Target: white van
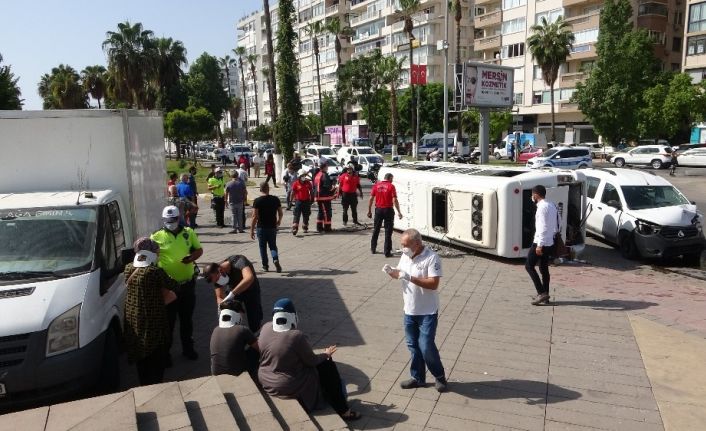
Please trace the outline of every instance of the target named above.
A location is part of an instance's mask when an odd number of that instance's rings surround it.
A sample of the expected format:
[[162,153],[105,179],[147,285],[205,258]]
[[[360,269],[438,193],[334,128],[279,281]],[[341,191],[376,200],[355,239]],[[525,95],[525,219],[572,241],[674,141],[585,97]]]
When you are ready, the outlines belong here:
[[527,163],[527,167],[532,168],[548,168],[555,167],[565,169],[584,169],[592,166],[592,157],[591,150],[587,147],[555,147],[544,152],[539,156],[529,159]]
[[[418,153],[422,155],[427,154],[437,147],[443,153],[443,147],[444,137],[443,133],[437,132],[424,135],[420,141],[418,148],[425,149]],[[452,154],[458,147],[458,138],[456,132],[449,132],[447,140],[447,150],[448,154]],[[467,156],[471,154],[471,150],[468,137],[463,137],[461,141],[461,146],[462,150],[461,155]]]
[[[118,390],[120,345],[126,290],[123,274],[124,265],[132,260],[132,244],[137,237],[150,234],[159,227],[165,196],[162,115],[156,112],[96,110],[0,111],[0,142],[12,142],[3,148],[4,176],[0,186],[0,346],[0,410],[72,396],[99,385],[102,391]],[[28,166],[27,148],[35,148],[42,156],[33,158]]]

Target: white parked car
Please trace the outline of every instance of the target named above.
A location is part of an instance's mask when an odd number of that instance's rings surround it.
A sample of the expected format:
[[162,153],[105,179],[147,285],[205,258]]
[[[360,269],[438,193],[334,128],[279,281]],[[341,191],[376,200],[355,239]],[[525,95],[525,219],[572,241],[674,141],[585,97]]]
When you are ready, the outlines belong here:
[[604,158],[608,159],[614,152],[614,148],[611,146],[593,142],[588,142],[581,145],[589,148],[594,158]]
[[381,166],[384,164],[384,159],[382,156],[374,154],[376,155],[362,155],[358,158],[358,162],[361,166],[361,170],[359,172],[360,176],[365,176],[373,165],[377,164]]
[[338,151],[337,158],[340,163],[344,165],[350,161],[351,157],[355,156],[360,162],[360,156],[367,155],[374,155],[383,157],[370,147],[360,146],[349,146],[347,147],[343,147]]
[[678,166],[687,167],[706,167],[706,148],[695,148],[687,150],[682,153],[678,154]]
[[[509,158],[508,157],[508,154],[507,149],[503,146],[499,146],[494,149],[494,153],[493,154],[496,160],[505,159]],[[474,150],[475,152],[475,147]]]
[[[324,158],[328,166],[328,174],[333,180],[337,180],[338,176],[342,173],[343,167],[339,164],[334,159],[328,158]],[[302,168],[307,169],[307,171],[311,171],[314,167],[314,165],[319,163],[320,159],[317,157],[311,157],[309,158],[302,159]]]
[[323,157],[336,159],[337,154],[331,147],[318,145],[310,145],[305,148],[306,157],[315,157],[319,158]]
[[626,165],[640,165],[651,166],[655,169],[666,168],[670,166],[671,162],[671,147],[667,145],[643,145],[626,152],[622,152],[613,154],[609,161],[617,167],[622,167]]
[[689,200],[667,180],[652,173],[636,170],[609,168],[611,169],[588,169],[584,171],[587,181],[588,215],[586,221],[586,231],[618,246],[623,256],[630,259],[641,257],[650,258],[659,258],[681,256],[691,264],[697,263],[706,243],[703,232],[703,216]]
[[584,169],[592,166],[592,156],[589,147],[555,147],[544,152],[539,156],[529,159],[526,166],[530,168],[537,168],[554,167],[568,169]]

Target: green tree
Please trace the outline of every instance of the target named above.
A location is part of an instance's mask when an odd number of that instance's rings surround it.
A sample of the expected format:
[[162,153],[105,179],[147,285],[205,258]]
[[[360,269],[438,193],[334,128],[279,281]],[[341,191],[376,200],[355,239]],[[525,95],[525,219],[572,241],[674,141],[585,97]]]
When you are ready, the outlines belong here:
[[153,41],[154,45],[154,50],[150,53],[153,57],[152,61],[154,69],[151,74],[151,80],[153,87],[157,92],[156,106],[165,111],[169,110],[173,106],[178,104],[177,100],[184,75],[182,67],[186,66],[187,62],[186,56],[187,52],[182,42],[171,38],[158,38]]
[[[443,100],[443,83],[430,83],[419,87],[419,108],[420,132],[422,136],[427,133],[440,132],[442,129],[444,119]],[[398,98],[399,108],[400,112],[404,112],[412,106],[416,97],[411,87],[403,90]],[[406,136],[412,136],[413,132],[409,121],[409,117],[400,116],[400,129]],[[449,129],[452,130],[456,125],[455,120],[450,120]],[[449,97],[451,97],[451,90],[449,89]]]
[[295,11],[293,0],[280,0],[278,9],[279,25],[277,32],[277,40],[276,51],[278,58],[276,69],[278,92],[278,113],[275,128],[276,147],[283,155],[286,161],[291,159],[298,132],[302,107],[298,91],[299,69],[297,58],[295,54],[295,45],[297,41],[297,34],[294,29]]
[[703,93],[701,89],[691,83],[691,77],[686,74],[680,73],[674,75],[667,83],[660,82],[646,90],[643,94],[643,105],[639,112],[638,132],[640,136],[660,138],[673,139],[677,142],[688,140],[692,122],[699,120],[703,111],[698,106]]
[[327,126],[340,125],[339,120],[339,109],[340,103],[337,98],[333,93],[329,92],[324,92],[323,95],[322,106],[321,110],[323,122],[323,127]]
[[236,60],[227,55],[223,57],[218,59],[219,64],[223,71],[227,87],[227,93],[230,100],[227,110],[229,117],[229,123],[231,124],[231,128],[230,132],[232,141],[234,138],[234,131],[232,127],[233,123],[233,117],[232,113],[233,99],[236,96],[232,94],[230,82],[231,70],[235,68]]
[[222,84],[220,67],[217,58],[204,53],[192,63],[186,79],[186,87],[190,106],[205,108],[215,120],[213,126],[215,127],[218,121],[229,106],[230,102],[227,94],[223,88]]
[[397,94],[404,62],[404,58],[399,60],[393,56],[388,56],[382,58],[379,64],[377,73],[381,76],[383,84],[389,86],[389,90],[390,112],[391,116],[390,120],[392,137],[392,155],[397,156],[397,139],[399,131],[399,118]]
[[321,128],[321,117],[314,113],[310,113],[306,116],[302,117],[302,128],[303,135],[307,138],[312,138],[318,136],[320,132]]
[[272,127],[266,124],[262,124],[255,127],[251,133],[251,138],[256,141],[268,141],[272,140]]
[[[321,113],[322,101],[322,97],[320,75],[320,62],[319,41],[319,37],[326,32],[326,28],[322,20],[310,22],[304,29],[308,36],[312,39],[313,53],[315,61],[315,65],[317,84],[319,107],[319,113]],[[319,122],[320,126],[319,134],[323,135],[324,131],[322,122]]]
[[632,9],[629,0],[605,0],[600,16],[600,30],[596,47],[598,57],[594,66],[584,83],[579,83],[572,99],[598,132],[612,145],[617,146],[621,138],[638,138],[638,115],[643,103],[643,95],[646,89],[652,86],[659,75],[659,64],[653,53],[653,42],[644,30],[635,30],[631,21]]
[[346,97],[353,103],[361,105],[363,117],[367,120],[370,129],[375,131],[386,130],[378,128],[383,124],[377,117],[378,107],[373,104],[379,104],[383,96],[379,93],[383,88],[382,78],[378,71],[378,66],[383,58],[379,50],[374,50],[369,54],[353,59],[345,64],[340,74],[342,83],[341,88],[345,87]]
[[[409,42],[409,69],[410,87],[414,95],[414,85],[411,84],[412,73],[412,67],[414,63],[413,51],[416,38],[413,33],[414,27],[414,15],[420,10],[420,0],[399,0],[400,7],[399,12],[400,16],[404,22],[403,30],[407,34]],[[415,142],[418,142],[419,138],[416,133],[416,123],[418,120],[416,117],[416,99],[413,98],[411,106],[409,108],[411,112],[410,115],[411,133]]]
[[84,89],[91,97],[97,101],[98,105],[98,109],[101,109],[101,100],[105,97],[106,91],[106,68],[100,65],[96,65],[92,66],[88,66],[81,71],[81,79]]
[[257,54],[250,54],[246,57],[250,65],[251,78],[253,83],[254,97],[255,106],[256,122],[256,126],[260,125],[259,113],[258,90],[258,84],[256,70],[256,63],[258,58]]
[[[490,142],[495,143],[499,142],[502,136],[502,133],[508,130],[512,127],[512,111],[495,111],[490,113]],[[468,139],[477,140],[479,131],[480,118],[480,114],[478,110],[474,108],[463,112],[463,120],[464,130],[470,138]]]
[[[343,24],[338,17],[334,17],[326,23],[326,30],[334,36],[335,50],[337,57],[337,98],[342,136],[342,142],[346,141],[345,129],[346,121],[346,103],[345,101],[349,99],[350,87],[343,81],[342,70],[343,63],[341,54],[342,50],[342,45],[341,40],[348,41],[354,32],[352,28]],[[326,120],[326,114],[324,114],[324,120]]]
[[532,34],[527,40],[528,49],[535,61],[542,70],[543,80],[550,88],[551,130],[551,141],[555,141],[555,120],[554,87],[561,65],[564,64],[571,51],[575,38],[568,23],[560,16],[557,20],[551,23],[547,21],[546,17],[542,17],[541,25],[537,23],[531,27]]
[[[16,78],[13,74],[9,65],[0,65],[0,110],[18,110],[22,109],[23,101],[21,98],[21,92],[18,83],[19,78]],[[2,55],[0,55],[0,63],[3,61]]]
[[177,158],[181,158],[181,148],[184,144],[197,141],[202,139],[209,138],[217,121],[207,109],[201,108],[190,107],[185,110],[176,109],[166,114],[164,122],[165,133],[167,137],[174,141],[177,146]]
[[88,97],[81,82],[80,76],[72,66],[61,64],[57,67],[53,68],[50,74],[44,74],[41,79],[38,88],[39,95],[44,99],[43,105],[45,109],[83,109],[88,107]]
[[238,56],[238,63],[240,71],[241,79],[241,86],[242,96],[245,118],[244,124],[245,128],[245,141],[249,140],[249,127],[247,101],[246,89],[245,80],[244,69],[245,65],[244,62],[246,58],[247,54],[247,50],[242,45],[233,50],[234,54]]

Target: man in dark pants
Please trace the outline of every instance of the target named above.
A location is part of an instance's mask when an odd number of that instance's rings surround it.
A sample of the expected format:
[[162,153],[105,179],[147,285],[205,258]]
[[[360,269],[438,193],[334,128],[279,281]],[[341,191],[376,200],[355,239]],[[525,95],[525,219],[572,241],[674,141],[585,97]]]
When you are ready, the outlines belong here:
[[336,188],[335,184],[327,173],[328,167],[327,163],[320,166],[320,171],[315,175],[314,184],[316,200],[318,204],[317,225],[317,231],[321,233],[325,232],[330,232],[332,229],[332,201],[336,193]]
[[[533,242],[528,253],[525,267],[531,278],[537,291],[537,296],[531,301],[532,305],[548,304],[550,298],[549,291],[550,276],[548,267],[550,258],[553,254],[554,248],[554,236],[558,229],[558,214],[557,207],[552,203],[546,201],[546,187],[539,185],[532,188],[532,201],[536,204],[535,225],[535,233]],[[541,278],[537,273],[535,266],[539,263]]]
[[267,251],[267,247],[269,246],[273,262],[277,272],[281,272],[281,268],[276,241],[277,231],[283,216],[283,212],[279,198],[269,194],[269,184],[263,181],[260,185],[261,196],[255,199],[253,203],[253,218],[251,222],[250,234],[251,239],[255,239],[256,231],[258,240],[263,270],[267,272],[269,269]]
[[223,177],[223,170],[219,167],[216,168],[214,177],[210,178],[207,183],[208,185],[208,189],[212,194],[212,207],[215,213],[216,225],[221,228],[225,227],[224,217],[225,203],[225,183]]
[[375,254],[379,234],[381,227],[384,223],[385,232],[384,253],[386,257],[392,257],[392,235],[394,224],[394,206],[400,219],[403,217],[399,207],[395,188],[392,183],[393,177],[392,173],[387,173],[382,181],[377,182],[372,188],[368,208],[368,218],[372,218],[372,206],[374,201],[376,207],[375,213],[373,234],[371,240],[371,252]]
[[309,225],[309,219],[311,211],[311,204],[314,197],[312,184],[308,177],[308,173],[306,169],[300,169],[298,173],[298,179],[292,185],[292,199],[294,202],[294,209],[292,227],[292,234],[296,236],[299,228],[300,217],[303,217],[303,232],[307,234]]
[[151,235],[151,239],[159,245],[160,249],[158,266],[164,270],[179,286],[176,290],[177,300],[168,306],[167,310],[172,332],[174,328],[177,314],[179,318],[180,334],[183,355],[189,359],[194,360],[198,359],[198,355],[194,349],[192,317],[195,305],[195,261],[204,253],[196,234],[191,228],[180,225],[178,208],[174,206],[166,206],[162,215],[164,228],[157,231]]
[[343,225],[347,227],[348,219],[348,210],[350,206],[352,219],[355,225],[359,225],[357,212],[358,194],[359,192],[361,199],[363,196],[363,192],[360,183],[360,178],[358,174],[355,170],[353,164],[348,164],[344,173],[339,178],[339,186],[341,193],[341,201],[343,208]]

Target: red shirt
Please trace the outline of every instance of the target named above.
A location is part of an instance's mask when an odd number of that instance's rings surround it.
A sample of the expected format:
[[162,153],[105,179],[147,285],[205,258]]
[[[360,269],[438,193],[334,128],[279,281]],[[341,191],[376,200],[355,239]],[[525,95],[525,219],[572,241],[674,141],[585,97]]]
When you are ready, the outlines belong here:
[[356,192],[360,186],[360,177],[357,175],[351,175],[346,172],[342,174],[339,178],[340,188],[341,192],[346,193],[356,193]]
[[299,201],[310,201],[312,197],[313,191],[313,187],[311,181],[304,181],[298,180],[293,183],[292,187],[292,191],[294,200]]
[[393,199],[396,199],[397,197],[395,186],[389,181],[378,181],[372,188],[371,192],[371,196],[375,197],[375,202],[376,208],[393,208]]

